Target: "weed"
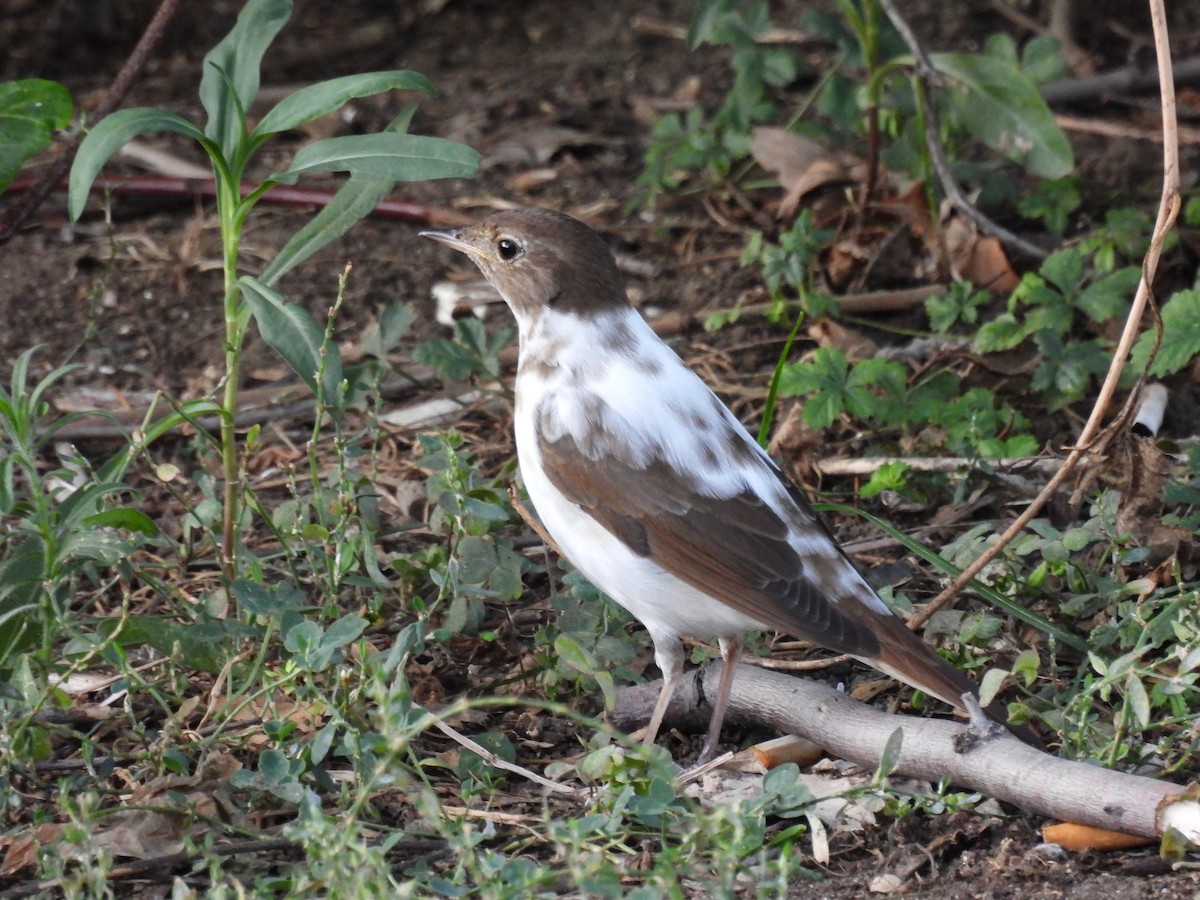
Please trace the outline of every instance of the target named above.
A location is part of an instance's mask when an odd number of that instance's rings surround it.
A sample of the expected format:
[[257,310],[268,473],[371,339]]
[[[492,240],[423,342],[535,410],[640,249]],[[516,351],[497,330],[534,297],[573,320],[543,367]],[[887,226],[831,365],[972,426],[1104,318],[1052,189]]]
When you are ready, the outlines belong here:
[[67,128],[73,115],[73,106],[69,91],[63,84],[42,79],[26,79],[0,83],[0,121],[4,122],[3,139],[0,143],[0,194],[5,191],[26,161],[49,147],[55,132]]
[[[336,414],[344,402],[341,361],[311,316],[271,287],[280,277],[346,231],[373,208],[397,182],[473,175],[480,159],[473,150],[443,139],[405,134],[412,110],[405,111],[381,134],[338,137],[316,141],[301,148],[288,168],[270,174],[254,186],[242,185],[256,154],[274,137],[336,110],[352,99],[395,89],[434,91],[429,81],[414,71],[394,71],[348,76],[300,88],[277,104],[252,127],[246,116],[258,94],[262,57],[293,11],[290,0],[249,0],[232,31],[206,55],[199,96],[208,118],[203,129],[170,111],[151,108],[126,109],[113,114],[93,127],[81,145],[71,171],[69,204],[72,220],[81,216],[91,184],[107,160],[131,138],[145,132],[169,131],[194,140],[206,153],[215,176],[224,275],[225,367],[221,402],[220,446],[224,476],[221,548],[223,572],[228,580],[238,575],[238,526],[243,494],[234,422],[240,381],[241,354],[249,322],[253,317],[265,339]],[[334,171],[348,172],[351,177],[332,202],[287,242],[259,278],[239,274],[241,237],[248,216],[259,199],[275,185],[295,183],[303,175]]]
[[159,528],[142,511],[118,503],[120,496],[132,497],[132,492],[117,480],[120,464],[111,464],[97,473],[73,448],[60,450],[58,467],[43,473],[39,460],[57,432],[79,417],[71,414],[46,424],[49,409],[45,393],[71,369],[58,367],[31,388],[27,383],[33,349],[22,354],[14,364],[10,390],[0,389],[0,512],[7,526],[0,540],[0,669],[8,668],[14,655],[35,647],[41,664],[50,665],[61,625],[74,619],[71,606],[84,584],[98,584],[112,573],[117,579],[132,577],[128,558],[142,543],[157,536]]

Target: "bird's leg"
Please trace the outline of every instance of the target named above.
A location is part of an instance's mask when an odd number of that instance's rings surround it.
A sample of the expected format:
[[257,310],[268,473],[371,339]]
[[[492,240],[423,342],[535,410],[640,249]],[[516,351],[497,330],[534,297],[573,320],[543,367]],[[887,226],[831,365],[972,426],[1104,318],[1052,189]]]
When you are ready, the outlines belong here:
[[714,757],[719,739],[737,661],[741,651],[741,640],[736,637],[721,637],[719,642],[723,663],[716,697],[713,702],[713,710],[708,732],[698,760],[700,764]]
[[673,636],[661,638],[651,633],[655,648],[655,660],[663,676],[663,684],[649,722],[644,731],[642,740],[645,745],[649,746],[654,744],[673,693],[682,675],[684,663],[684,654],[678,638]]

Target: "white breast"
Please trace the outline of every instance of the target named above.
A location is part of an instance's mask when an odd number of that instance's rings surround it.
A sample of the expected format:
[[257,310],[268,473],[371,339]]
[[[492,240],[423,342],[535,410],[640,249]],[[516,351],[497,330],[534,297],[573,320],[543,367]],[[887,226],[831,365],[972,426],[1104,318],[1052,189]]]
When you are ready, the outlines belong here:
[[[765,627],[685,583],[651,561],[636,554],[561,493],[542,471],[535,422],[540,415],[550,440],[579,435],[595,425],[586,415],[597,406],[580,397],[583,390],[594,392],[603,403],[609,426],[619,426],[622,439],[632,442],[634,456],[647,463],[658,452],[683,471],[697,473],[714,496],[730,496],[747,486],[744,472],[704,463],[703,437],[689,417],[707,416],[715,427],[733,417],[698,378],[657,337],[632,309],[619,312],[637,345],[621,355],[600,346],[593,330],[599,323],[544,311],[533,334],[523,335],[521,365],[516,384],[515,428],[518,457],[525,486],[542,522],[563,553],[587,578],[643,623],[657,644],[688,634],[706,638],[736,635]],[[554,369],[523,364],[548,344],[554,346]],[[587,373],[587,388],[580,387],[580,373]]]

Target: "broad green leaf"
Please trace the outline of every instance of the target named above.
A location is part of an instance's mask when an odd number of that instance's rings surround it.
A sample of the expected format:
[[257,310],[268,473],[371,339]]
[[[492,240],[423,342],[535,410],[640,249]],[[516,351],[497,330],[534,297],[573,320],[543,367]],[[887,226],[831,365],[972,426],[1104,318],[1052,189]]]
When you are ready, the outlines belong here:
[[290,764],[286,756],[281,752],[270,747],[259,755],[259,770],[266,779],[275,782],[282,782],[287,780],[291,777]]
[[48,147],[53,139],[53,131],[65,128],[70,122],[73,110],[72,100],[68,88],[56,82],[40,79],[24,79],[0,84],[0,193],[5,190],[25,162]]
[[1094,281],[1081,292],[1074,303],[1095,322],[1104,323],[1124,315],[1131,305],[1141,274],[1140,267],[1128,266],[1116,270]]
[[460,539],[456,546],[456,555],[460,565],[459,577],[462,582],[469,585],[483,584],[499,563],[495,545],[486,536],[466,535]]
[[[1161,312],[1163,327],[1162,343],[1148,373],[1153,376],[1160,377],[1177,372],[1189,363],[1200,351],[1200,290],[1193,289],[1176,293],[1163,306]],[[1132,361],[1136,371],[1143,371],[1156,340],[1156,328],[1150,327],[1139,337],[1132,354]]]
[[116,111],[98,123],[83,140],[73,162],[69,178],[68,201],[70,218],[74,222],[81,215],[93,182],[101,169],[114,154],[131,139],[139,134],[166,131],[181,134],[205,144],[204,135],[190,122],[172,113],[157,108],[135,108]]
[[973,343],[976,350],[982,353],[996,352],[1010,349],[1018,345],[1029,335],[1031,330],[1023,323],[1019,322],[1012,312],[1004,312],[991,321],[983,324],[977,333]]
[[1083,274],[1083,257],[1077,248],[1070,247],[1054,251],[1043,262],[1039,269],[1039,274],[1048,282],[1056,287],[1064,295],[1073,295]]
[[322,361],[324,332],[307,310],[287,300],[283,295],[252,277],[246,276],[238,280],[263,338],[267,344],[277,351],[314,392],[318,393],[318,374],[324,371],[320,392],[325,403],[335,410],[340,407],[341,397],[342,365],[337,348],[331,342]]
[[816,350],[808,362],[787,365],[782,368],[779,381],[779,396],[809,395],[804,404],[803,416],[809,426],[818,429],[828,427],[846,408],[849,366],[842,352],[836,348],[829,347]]
[[0,667],[10,655],[39,641],[48,623],[37,614],[43,595],[43,581],[46,571],[46,547],[40,536],[31,535],[10,551],[0,567]]
[[96,527],[105,527],[120,528],[139,533],[149,537],[155,537],[159,532],[157,526],[151,518],[141,511],[127,508],[113,508],[88,517],[84,519],[84,524]]
[[698,5],[687,34],[686,41],[688,48],[694,50],[709,39],[721,18],[736,8],[738,0],[703,0]]
[[1074,169],[1073,154],[1067,138],[1055,121],[1041,94],[1030,78],[1013,65],[993,57],[974,54],[940,53],[931,56],[935,69],[960,83],[967,90],[948,94],[953,106],[967,129],[986,144],[1043,178],[1062,178]]
[[204,58],[199,96],[208,118],[204,134],[220,148],[226,160],[234,160],[245,136],[245,114],[258,94],[261,62],[266,50],[292,13],[292,3],[288,0],[248,0],[233,28]]
[[1014,66],[1018,64],[1018,56],[1016,44],[1012,37],[1003,33],[996,33],[987,39],[984,46],[984,52],[989,57]]
[[220,672],[225,662],[226,654],[233,652],[226,626],[222,623],[181,622],[155,615],[138,615],[125,618],[115,617],[100,619],[96,624],[97,632],[113,641],[122,648],[149,646],[184,666],[212,673]]
[[439,138],[405,134],[382,133],[378,134],[345,136],[314,142],[300,149],[288,170],[270,176],[269,180],[284,183],[294,183],[300,175],[315,172],[343,171],[369,178],[389,179],[393,181],[417,181],[441,178],[469,178],[475,176],[481,157],[476,151],[459,143]]
[[979,683],[978,696],[980,705],[985,708],[990,705],[1010,673],[1004,669],[996,668],[990,668]]
[[1151,703],[1143,683],[1135,672],[1131,671],[1127,675],[1125,681],[1125,689],[1130,711],[1137,726],[1141,729],[1149,728],[1151,713]]
[[338,648],[350,643],[358,638],[364,631],[368,623],[366,619],[357,615],[349,614],[340,618],[329,626],[322,637],[321,642],[322,647],[326,649]]
[[285,582],[268,585],[248,579],[235,579],[231,585],[231,589],[240,609],[253,614],[264,616],[279,615],[285,612],[303,609],[307,601],[305,594],[294,586]]
[[1067,72],[1065,58],[1058,39],[1047,33],[1033,38],[1024,45],[1021,55],[1021,68],[1035,83],[1041,84],[1064,76]]
[[322,630],[316,622],[309,620],[304,620],[289,628],[284,639],[285,648],[295,654],[306,654],[317,650],[320,646],[322,635]]
[[253,136],[259,137],[292,129],[336,110],[352,99],[376,94],[391,90],[419,90],[431,95],[435,94],[434,85],[424,76],[414,71],[396,70],[351,75],[322,82],[299,89],[285,98],[264,116],[254,129]]
[[573,638],[567,635],[559,635],[554,642],[555,654],[559,662],[564,664],[579,672],[586,674],[592,674],[596,668],[596,663],[582,646]]
[[[274,285],[281,277],[318,251],[347,232],[356,223],[371,213],[393,188],[395,182],[390,179],[366,178],[360,175],[352,175],[347,183],[342,186],[327,205],[308,221],[280,250],[258,279],[267,285]],[[404,134],[417,107],[410,104],[385,129],[386,133]]]

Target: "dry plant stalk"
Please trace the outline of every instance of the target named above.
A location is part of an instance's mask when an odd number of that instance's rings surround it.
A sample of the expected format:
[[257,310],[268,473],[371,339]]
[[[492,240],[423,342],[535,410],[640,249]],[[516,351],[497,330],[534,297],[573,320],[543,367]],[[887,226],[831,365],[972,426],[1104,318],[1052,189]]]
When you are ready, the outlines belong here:
[[960,576],[910,621],[910,627],[917,628],[946,605],[1014,539],[1039,512],[1067,479],[1082,457],[1092,449],[1112,400],[1118,381],[1137,336],[1143,314],[1151,297],[1152,285],[1166,236],[1174,224],[1181,205],[1176,107],[1173,76],[1165,12],[1162,0],[1149,0],[1161,92],[1164,168],[1162,192],[1154,232],[1143,262],[1141,278],[1113,359],[1089,418],[1062,465],[1040,493],[992,546],[962,572]]

